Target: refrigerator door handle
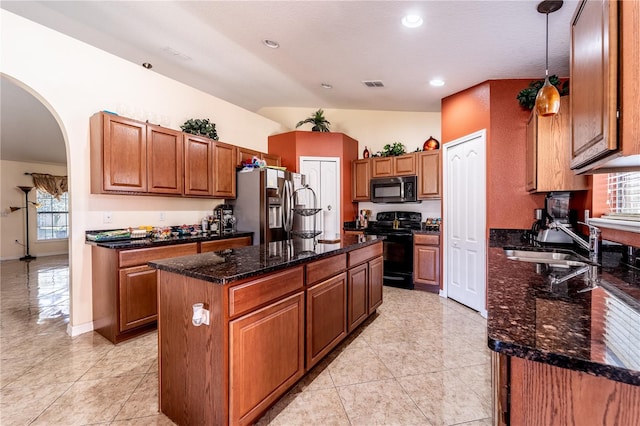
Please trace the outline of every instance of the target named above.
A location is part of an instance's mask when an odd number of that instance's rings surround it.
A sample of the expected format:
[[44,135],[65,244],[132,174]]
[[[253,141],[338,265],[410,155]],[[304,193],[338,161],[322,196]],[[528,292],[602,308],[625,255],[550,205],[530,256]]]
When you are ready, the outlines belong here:
[[283,191],[281,203],[283,223],[284,230],[288,233],[291,231],[290,221],[291,217],[291,212],[290,205],[291,201],[290,199],[291,195],[290,186],[290,181],[284,179],[283,184]]

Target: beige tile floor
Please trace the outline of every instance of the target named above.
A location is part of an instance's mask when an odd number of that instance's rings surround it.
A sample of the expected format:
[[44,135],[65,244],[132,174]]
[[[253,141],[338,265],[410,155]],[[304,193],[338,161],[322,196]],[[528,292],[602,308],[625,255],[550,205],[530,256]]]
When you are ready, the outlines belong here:
[[[384,302],[379,311],[315,368],[259,420],[260,425],[490,425],[490,380],[489,351],[486,344],[486,322],[476,313],[456,303],[433,294],[384,287]],[[171,421],[157,411],[157,333],[151,333],[115,346],[94,332],[71,338],[66,333],[69,309],[68,282],[68,262],[65,256],[41,257],[31,262],[7,261],[1,263],[0,322],[0,425],[172,425]]]

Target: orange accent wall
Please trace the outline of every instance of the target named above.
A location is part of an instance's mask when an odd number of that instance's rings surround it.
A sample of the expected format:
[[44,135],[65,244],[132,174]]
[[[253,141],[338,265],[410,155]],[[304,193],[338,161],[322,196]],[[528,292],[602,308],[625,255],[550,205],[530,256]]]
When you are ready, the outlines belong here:
[[352,161],[358,158],[358,141],[342,133],[332,132],[293,131],[268,137],[268,153],[281,156],[281,165],[291,171],[298,172],[300,156],[333,157],[340,157],[340,163],[341,172],[340,176],[341,198],[341,222],[353,221],[356,215],[357,205],[353,203],[351,195],[352,191],[352,175],[351,167]]
[[[486,128],[487,140],[487,228],[529,229],[533,222],[533,209],[544,207],[544,194],[529,194],[525,188],[526,170],[525,148],[526,144],[526,124],[531,111],[521,108],[516,98],[518,92],[529,84],[532,79],[511,79],[507,80],[490,80],[443,99],[442,104],[442,139],[445,144],[459,138]],[[590,208],[590,197],[587,191],[572,193],[572,207],[579,210],[579,217],[585,208]]]

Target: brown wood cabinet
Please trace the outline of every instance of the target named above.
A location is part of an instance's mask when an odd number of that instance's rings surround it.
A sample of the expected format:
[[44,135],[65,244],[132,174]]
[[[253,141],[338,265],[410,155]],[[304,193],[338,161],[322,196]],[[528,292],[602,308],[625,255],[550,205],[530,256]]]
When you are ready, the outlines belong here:
[[348,311],[348,331],[350,332],[354,329],[366,319],[368,315],[368,299],[369,275],[368,264],[366,263],[353,268],[348,271],[348,281],[349,299],[347,313]]
[[377,308],[383,303],[383,257],[380,256],[368,262],[369,268],[368,267],[369,272],[368,303],[368,311],[369,315],[373,314]]
[[352,198],[354,202],[359,201],[370,201],[370,190],[371,168],[371,159],[361,159],[352,161],[352,185],[353,183],[352,192]]
[[616,165],[609,161],[618,157],[640,154],[640,125],[637,118],[640,111],[640,96],[636,87],[640,72],[640,35],[637,29],[640,24],[640,4],[635,1],[584,0],[578,5],[571,24],[571,57],[570,61],[571,107],[571,146],[572,152],[571,167],[579,173],[604,172]]
[[372,177],[389,177],[393,176],[416,175],[417,171],[416,162],[416,155],[412,153],[399,156],[387,157],[380,157],[372,158]]
[[435,150],[431,151],[425,151],[417,153],[418,181],[418,190],[417,199],[441,199],[441,188],[440,177],[441,173],[440,169],[441,159],[441,154],[440,150]]
[[226,143],[215,141],[213,145],[213,196],[228,199],[236,198],[236,171],[235,167],[236,161],[236,147]]
[[440,236],[433,234],[414,234],[414,284],[416,289],[435,291],[440,288]]
[[587,374],[542,363],[496,353],[492,353],[494,424],[501,425],[571,425],[633,425],[640,424],[640,387],[626,384]]
[[92,290],[94,331],[98,332],[113,343],[120,342],[155,328],[157,317],[156,279],[157,271],[148,267],[147,262],[151,260],[194,254],[198,251],[197,242],[171,246],[129,250],[118,250],[95,246],[92,247]]
[[526,142],[526,191],[533,192],[569,191],[584,190],[589,189],[589,182],[587,176],[577,176],[570,168],[571,146],[570,137],[570,103],[568,95],[560,99],[560,109],[557,115],[546,117],[539,117],[533,110],[527,123]]
[[213,188],[214,171],[213,166],[213,158],[214,140],[206,137],[183,133],[184,143],[185,166],[184,177],[184,194],[191,196],[199,196],[212,197],[214,193]]
[[125,192],[130,193],[147,193],[147,135],[145,123],[111,114],[101,112],[93,115],[90,120],[91,174],[91,193]]
[[[229,400],[229,424],[238,425],[249,425],[305,373],[304,360],[304,292],[300,292],[229,322],[229,387],[232,391]],[[304,284],[300,281],[300,288]]]
[[251,245],[252,241],[251,237],[238,237],[226,239],[180,244],[168,246],[137,249],[121,250],[92,246],[93,320],[95,330],[115,344],[155,328],[157,319],[157,271],[147,266],[148,261],[188,255],[202,252],[217,251]]
[[146,124],[147,140],[147,160],[148,192],[155,194],[168,194],[179,195],[183,193],[183,168],[185,163],[183,152],[183,141],[181,132],[154,125]]
[[281,165],[281,158],[279,155],[266,153],[262,153],[262,158],[266,163],[267,166],[273,166],[280,167]]
[[308,288],[306,312],[307,318],[306,363],[308,369],[314,365],[336,346],[347,334],[347,275],[343,272],[337,275]]
[[241,167],[243,161],[247,162],[251,162],[254,156],[266,162],[267,166],[280,166],[280,156],[273,154],[264,153],[259,151],[247,148],[241,147],[237,147],[237,162],[236,166]]

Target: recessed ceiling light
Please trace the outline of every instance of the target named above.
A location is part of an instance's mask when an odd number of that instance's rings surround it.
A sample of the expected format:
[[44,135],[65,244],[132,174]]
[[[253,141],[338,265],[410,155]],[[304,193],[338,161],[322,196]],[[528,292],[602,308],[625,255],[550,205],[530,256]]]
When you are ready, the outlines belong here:
[[150,69],[152,68],[152,64],[147,62],[143,63],[142,62],[142,66],[146,69]]
[[423,23],[423,19],[419,16],[410,14],[405,16],[402,19],[402,23],[405,27],[412,28],[416,28],[422,25]]
[[432,86],[436,87],[440,87],[445,85],[445,83],[443,80],[439,79],[433,79],[429,82]]
[[331,89],[334,87],[331,84],[327,83],[321,83],[321,87],[325,89]]
[[264,45],[270,48],[275,49],[279,48],[280,44],[276,41],[267,39],[264,39],[263,42]]

